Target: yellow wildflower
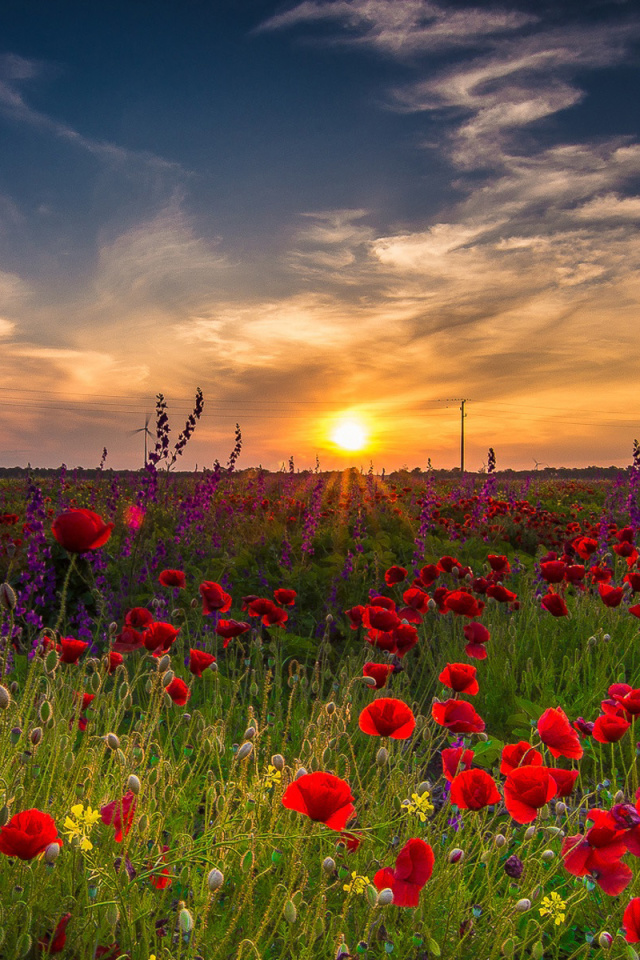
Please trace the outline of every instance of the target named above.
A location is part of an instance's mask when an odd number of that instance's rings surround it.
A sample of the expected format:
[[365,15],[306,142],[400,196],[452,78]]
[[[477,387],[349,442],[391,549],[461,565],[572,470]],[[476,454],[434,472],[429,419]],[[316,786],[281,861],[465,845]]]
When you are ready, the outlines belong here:
[[270,764],[268,766],[267,772],[264,778],[264,786],[268,788],[280,783],[282,779],[282,771],[278,770],[274,765]]
[[87,852],[93,849],[93,845],[89,839],[88,836],[94,824],[100,820],[101,816],[99,810],[93,810],[90,806],[85,809],[83,804],[79,803],[72,806],[71,811],[72,817],[67,816],[65,820],[63,830],[71,840],[78,838],[80,842],[79,845],[82,851]]
[[359,876],[355,870],[351,872],[351,881],[343,885],[344,892],[360,895],[364,894],[370,883],[369,877],[361,875]]
[[427,815],[435,809],[430,800],[431,793],[428,790],[419,795],[415,792],[411,794],[411,800],[403,801],[403,807],[408,814],[416,815],[423,824],[427,819]]
[[554,919],[554,924],[559,925],[565,921],[566,917],[565,911],[566,907],[566,903],[557,892],[552,892],[549,896],[545,896],[541,902],[542,905],[539,910],[540,915],[544,916],[548,915]]

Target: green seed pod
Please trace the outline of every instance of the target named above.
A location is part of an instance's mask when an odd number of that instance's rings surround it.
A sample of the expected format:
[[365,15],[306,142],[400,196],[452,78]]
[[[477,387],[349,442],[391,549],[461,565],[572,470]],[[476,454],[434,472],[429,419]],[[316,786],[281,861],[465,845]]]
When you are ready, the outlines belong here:
[[392,904],[394,899],[393,892],[391,888],[384,888],[378,893],[377,900],[377,905],[382,907],[383,906],[387,906]]
[[285,905],[283,912],[284,917],[286,921],[290,924],[296,923],[297,915],[297,910],[294,903],[290,899]]
[[138,797],[141,788],[141,784],[139,778],[134,774],[130,774],[128,778],[126,786],[126,790],[131,792]]
[[117,750],[120,745],[119,739],[115,733],[111,732],[106,735],[105,739],[109,748],[113,750]]
[[56,861],[61,849],[59,843],[53,842],[46,847],[44,855],[44,859],[47,864],[52,865]]
[[0,827],[5,826],[9,819],[9,808],[5,803],[0,810]]
[[251,754],[253,750],[253,744],[249,742],[245,742],[239,749],[236,755],[238,762],[248,758]]
[[37,746],[41,742],[43,734],[42,728],[38,726],[33,729],[30,734],[30,741],[32,745]]
[[52,709],[51,704],[48,700],[44,700],[39,709],[39,717],[41,722],[46,723],[51,718],[52,714]]
[[531,909],[532,904],[530,899],[524,898],[517,901],[514,908],[516,911],[521,913],[526,912]]
[[165,689],[172,683],[175,678],[175,674],[173,670],[169,669],[164,674],[162,677],[162,685]]
[[274,754],[271,758],[271,762],[277,771],[281,772],[284,770],[285,762],[284,757],[280,754]]
[[4,710],[8,708],[10,704],[11,700],[10,693],[4,686],[0,685],[0,709]]
[[56,649],[50,649],[46,654],[44,662],[45,672],[50,675],[54,673],[59,663],[59,657]]
[[5,581],[0,586],[0,605],[10,611],[15,609],[17,601],[15,592],[9,583]]
[[207,884],[210,892],[214,893],[224,884],[224,874],[218,868],[213,868],[209,873],[207,879]]
[[193,916],[186,907],[183,906],[178,915],[178,921],[181,932],[184,934],[190,933],[193,928],[194,924]]
[[389,755],[388,750],[384,747],[380,747],[377,752],[376,757],[376,764],[381,767],[386,765],[389,759]]

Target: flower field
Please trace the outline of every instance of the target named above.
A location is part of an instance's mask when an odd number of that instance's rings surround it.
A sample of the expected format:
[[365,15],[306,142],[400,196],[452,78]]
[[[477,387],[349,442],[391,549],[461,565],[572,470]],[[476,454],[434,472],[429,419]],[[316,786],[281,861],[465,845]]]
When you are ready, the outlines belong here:
[[59,471],[0,479],[0,955],[4,958],[39,957],[176,960],[180,958],[401,958],[637,958],[640,939],[640,795],[637,765],[640,705],[640,474],[637,468],[598,476],[399,474],[298,472],[234,471],[231,467],[183,475],[150,467],[137,473]]

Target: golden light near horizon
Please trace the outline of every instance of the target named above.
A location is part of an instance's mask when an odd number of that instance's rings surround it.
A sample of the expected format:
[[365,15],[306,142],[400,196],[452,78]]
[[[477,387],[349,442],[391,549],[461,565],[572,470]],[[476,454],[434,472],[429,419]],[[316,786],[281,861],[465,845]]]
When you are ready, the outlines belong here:
[[331,440],[340,448],[347,451],[357,451],[361,450],[366,446],[368,437],[365,429],[361,422],[353,418],[345,418],[339,420],[334,426],[331,432]]

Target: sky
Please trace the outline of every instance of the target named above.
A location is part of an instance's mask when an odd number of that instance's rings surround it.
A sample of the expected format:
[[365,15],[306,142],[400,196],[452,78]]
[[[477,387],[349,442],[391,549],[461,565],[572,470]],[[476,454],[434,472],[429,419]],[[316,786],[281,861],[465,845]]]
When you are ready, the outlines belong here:
[[108,468],[137,468],[143,463],[145,418],[153,432],[155,396],[164,394],[175,441],[201,387],[205,411],[179,464],[181,470],[227,462],[239,422],[244,443],[239,465],[277,469],[293,455],[296,466],[399,468],[452,468],[460,463],[460,400],[465,399],[466,469],[480,470],[492,446],[499,468],[630,464],[634,437],[640,437],[637,396],[640,361],[640,14],[634,0],[506,0],[502,3],[455,0],[164,0],[91,4],[69,0],[3,0],[0,20],[0,466],[97,466],[106,446]]

